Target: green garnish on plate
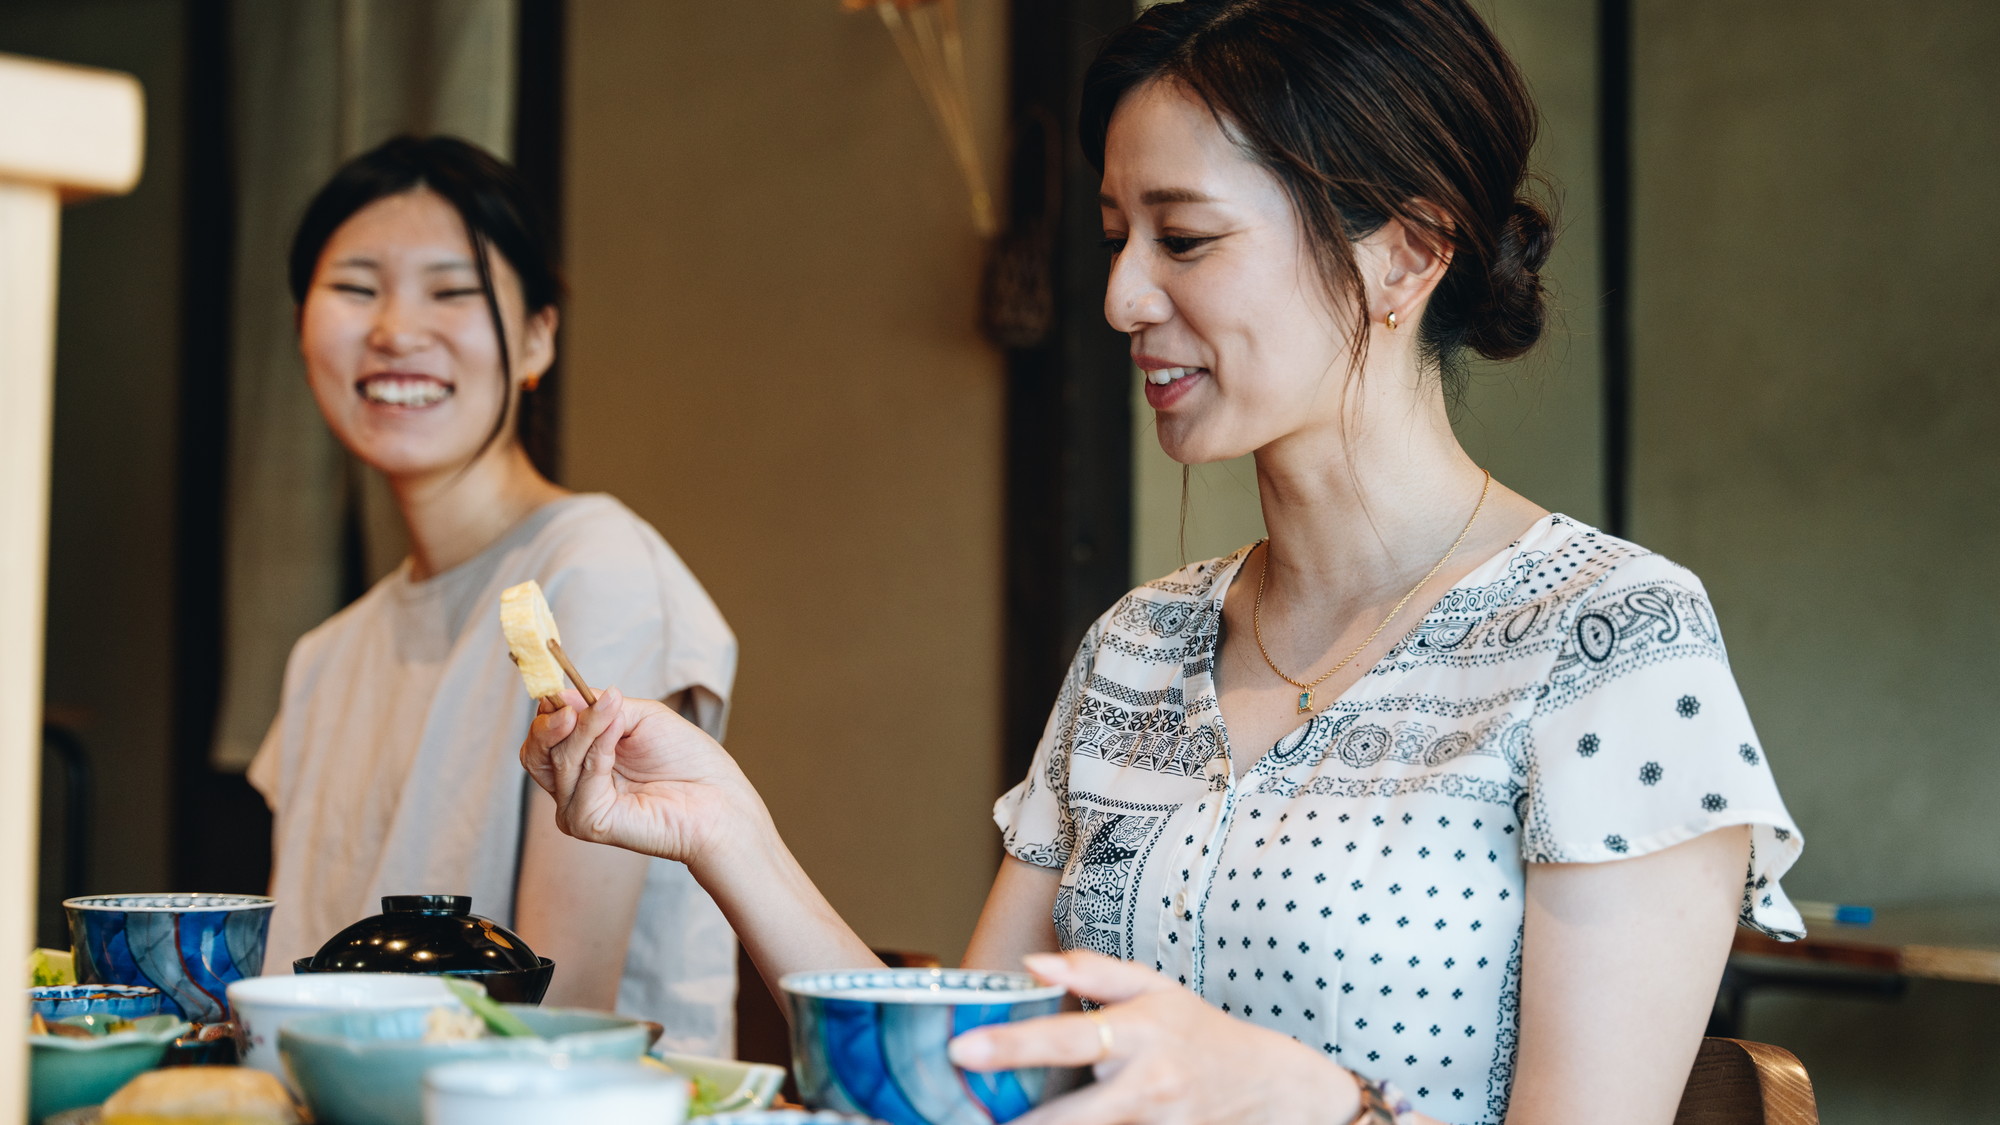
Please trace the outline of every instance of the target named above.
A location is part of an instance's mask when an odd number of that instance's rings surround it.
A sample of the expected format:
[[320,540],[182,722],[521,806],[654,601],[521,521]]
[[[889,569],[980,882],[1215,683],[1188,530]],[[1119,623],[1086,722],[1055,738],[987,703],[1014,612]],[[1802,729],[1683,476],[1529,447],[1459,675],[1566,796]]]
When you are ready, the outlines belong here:
[[71,985],[75,984],[72,953],[66,951],[38,948],[29,955],[30,987],[45,987]]
[[443,979],[447,989],[472,1012],[484,1020],[490,1030],[498,1037],[540,1038],[538,1034],[516,1015],[491,998],[481,988],[446,975]]

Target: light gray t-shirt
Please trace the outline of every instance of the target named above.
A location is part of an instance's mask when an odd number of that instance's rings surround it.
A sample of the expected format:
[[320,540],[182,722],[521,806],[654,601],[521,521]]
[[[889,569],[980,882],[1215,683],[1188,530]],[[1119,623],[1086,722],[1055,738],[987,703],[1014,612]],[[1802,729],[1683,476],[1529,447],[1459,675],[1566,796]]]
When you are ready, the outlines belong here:
[[[560,628],[566,653],[593,687],[616,685],[629,697],[662,699],[693,689],[695,722],[720,739],[735,670],[736,640],[700,583],[654,529],[609,495],[576,495],[543,505],[477,557],[419,583],[410,579],[408,563],[298,641],[289,658],[279,712],[247,774],[275,812],[273,893],[277,901],[268,943],[268,971],[282,972],[348,924],[378,912],[383,894],[470,893],[474,912],[512,924],[526,778],[517,754],[535,710],[509,657],[497,619],[501,590],[532,578],[542,584]],[[617,999],[619,1011],[664,1023],[668,1049],[726,1057],[734,1046],[735,937],[718,909],[679,863],[651,859]]]

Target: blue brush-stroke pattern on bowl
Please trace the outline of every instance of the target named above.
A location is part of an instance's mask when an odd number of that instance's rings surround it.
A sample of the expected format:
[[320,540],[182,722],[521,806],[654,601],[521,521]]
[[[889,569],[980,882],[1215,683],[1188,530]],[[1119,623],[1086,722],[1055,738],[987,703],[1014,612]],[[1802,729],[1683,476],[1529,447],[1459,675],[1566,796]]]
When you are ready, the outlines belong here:
[[165,1002],[165,996],[155,987],[105,984],[37,986],[28,990],[32,1009],[49,1022],[73,1016],[90,1015],[106,1016],[114,1019],[131,1020],[162,1013]]
[[65,901],[70,924],[77,979],[81,983],[145,985],[159,988],[166,996],[165,1010],[204,1024],[228,1019],[225,989],[230,982],[260,974],[273,900],[261,896],[189,894],[94,895]]
[[[1041,985],[1026,974],[934,969],[885,969],[791,974],[780,981],[791,1009],[795,1071],[802,1098],[812,1106],[871,1116],[891,1125],[983,1125],[1010,1121],[1085,1080],[1083,1071],[1034,1068],[988,1073],[963,1072],[949,1061],[946,1048],[951,1038],[977,1027],[1055,1015],[1061,1008],[1063,989]],[[948,1003],[946,988],[959,995],[976,991],[979,1003]],[[870,993],[894,996],[875,1000]]]

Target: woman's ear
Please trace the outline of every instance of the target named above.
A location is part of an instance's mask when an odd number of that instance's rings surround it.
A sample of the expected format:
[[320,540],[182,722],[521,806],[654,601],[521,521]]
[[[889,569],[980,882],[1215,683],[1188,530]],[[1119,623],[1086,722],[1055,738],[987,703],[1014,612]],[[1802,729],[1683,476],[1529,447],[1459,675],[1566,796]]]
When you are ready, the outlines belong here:
[[559,310],[552,304],[530,315],[527,320],[522,340],[522,354],[519,368],[523,374],[522,386],[531,392],[552,365],[555,357],[555,339],[559,322]]
[[1365,241],[1376,243],[1377,256],[1376,301],[1381,307],[1370,311],[1378,322],[1394,311],[1402,324],[1415,323],[1417,309],[1424,304],[1444,275],[1450,263],[1450,249],[1436,242],[1436,236],[1414,230],[1399,220],[1392,218]]

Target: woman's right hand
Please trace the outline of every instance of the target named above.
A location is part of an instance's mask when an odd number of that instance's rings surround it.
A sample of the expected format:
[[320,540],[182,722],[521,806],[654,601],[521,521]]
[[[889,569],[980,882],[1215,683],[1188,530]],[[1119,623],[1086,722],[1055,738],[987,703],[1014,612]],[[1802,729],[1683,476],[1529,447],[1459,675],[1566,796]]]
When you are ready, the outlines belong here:
[[696,865],[704,855],[716,854],[725,833],[768,820],[760,799],[728,753],[703,731],[658,701],[625,699],[616,689],[607,689],[587,708],[578,692],[565,690],[560,707],[545,699],[521,748],[521,761],[531,776],[556,801],[558,826],[573,837]]

